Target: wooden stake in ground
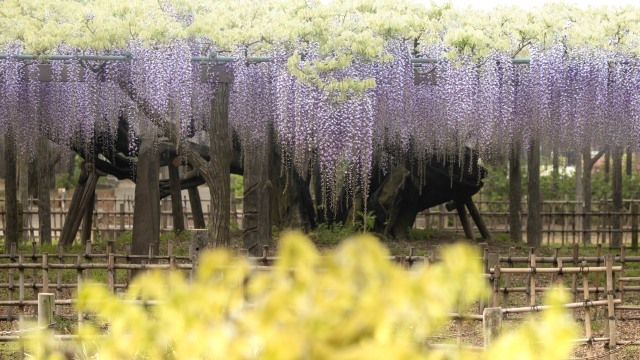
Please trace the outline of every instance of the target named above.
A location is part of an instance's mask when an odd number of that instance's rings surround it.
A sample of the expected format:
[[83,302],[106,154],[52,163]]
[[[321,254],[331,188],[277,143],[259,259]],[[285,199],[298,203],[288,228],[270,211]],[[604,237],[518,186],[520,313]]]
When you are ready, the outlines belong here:
[[[612,351],[616,349],[616,323],[614,301],[614,275],[612,269],[615,258],[615,254],[606,254],[605,257],[606,274],[607,292],[607,298],[608,304],[607,308],[608,322],[607,320],[608,328],[608,334],[605,328],[605,337],[609,336],[610,340],[607,347],[605,343],[605,349]],[[610,354],[610,360],[616,360],[616,354]]]
[[[590,307],[585,307],[584,312],[585,310],[585,334],[587,339],[590,339],[592,337],[591,328],[591,311]],[[588,273],[582,273],[583,283],[583,297],[586,304],[591,301],[589,294]],[[592,342],[587,342],[587,356],[593,356],[593,346]],[[583,267],[587,267],[587,261],[583,261],[582,264]]]

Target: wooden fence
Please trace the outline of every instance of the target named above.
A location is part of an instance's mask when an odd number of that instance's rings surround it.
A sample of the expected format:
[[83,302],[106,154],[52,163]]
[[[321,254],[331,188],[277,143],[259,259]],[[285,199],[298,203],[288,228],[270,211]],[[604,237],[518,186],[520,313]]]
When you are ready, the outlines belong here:
[[[447,315],[457,324],[457,333],[447,337],[457,338],[459,345],[465,335],[462,331],[462,321],[485,321],[485,344],[491,341],[500,327],[496,323],[517,319],[517,314],[543,311],[549,308],[540,304],[540,294],[549,290],[551,285],[556,283],[567,288],[572,302],[563,305],[568,310],[584,309],[585,337],[573,341],[586,345],[588,354],[594,354],[593,343],[604,342],[607,349],[617,352],[622,345],[640,345],[640,339],[616,339],[616,326],[619,321],[640,320],[640,317],[622,316],[625,311],[640,310],[640,306],[624,303],[629,293],[640,292],[640,286],[629,283],[640,283],[640,277],[625,277],[625,268],[631,263],[640,262],[640,256],[627,256],[625,246],[621,248],[619,254],[602,254],[602,246],[597,246],[596,256],[580,256],[579,245],[573,246],[573,256],[559,256],[559,248],[554,256],[539,257],[531,250],[527,256],[514,256],[515,249],[511,248],[508,254],[489,253],[487,244],[483,242],[480,246],[485,273],[479,281],[486,281],[494,288],[490,298],[478,300],[478,312],[466,312],[462,309],[455,309]],[[115,242],[107,241],[105,253],[93,253],[90,241],[86,242],[85,254],[64,254],[61,247],[57,254],[36,253],[36,247],[34,242],[30,254],[16,253],[15,244],[10,254],[0,255],[0,272],[8,275],[0,287],[1,298],[0,307],[7,307],[7,316],[1,319],[8,320],[19,319],[21,324],[30,310],[38,306],[38,293],[55,293],[55,314],[71,313],[81,327],[85,319],[85,314],[71,310],[69,306],[75,302],[74,293],[89,277],[91,271],[106,271],[106,286],[109,291],[116,292],[127,288],[131,278],[131,272],[152,269],[183,271],[193,274],[199,251],[198,241],[194,236],[188,256],[177,256],[173,254],[173,244],[169,242],[166,254],[154,254],[151,248],[148,255],[131,255],[129,246],[125,246],[125,254],[115,253]],[[407,255],[393,256],[389,258],[410,270],[416,263],[430,264],[440,260],[435,251],[417,257],[413,247]],[[269,249],[265,246],[262,257],[249,257],[254,262],[253,271],[269,271],[277,257],[269,256]],[[605,309],[597,314],[605,323],[605,336],[598,338],[592,336],[592,309]],[[73,281],[64,281],[63,271],[74,271]],[[19,336],[0,336],[0,341],[19,341]],[[432,344],[428,346],[441,348],[456,345]],[[594,281],[590,283],[587,274],[595,273]],[[473,350],[482,350],[482,347],[466,347]],[[155,301],[146,301],[146,305],[155,305]],[[14,276],[17,270],[18,276],[17,283]],[[615,359],[615,353],[610,357]]]
[[[94,206],[92,224],[92,237],[95,239],[99,238],[103,240],[110,239],[120,235],[126,231],[131,231],[133,227],[135,202],[133,197],[116,198],[96,195]],[[22,209],[22,221],[24,238],[33,240],[39,237],[37,199],[30,199]],[[66,219],[71,200],[59,197],[51,200],[52,239],[56,240],[60,238],[63,226]],[[161,200],[160,220],[161,232],[168,232],[173,231],[173,215],[170,197]],[[241,229],[243,216],[242,209],[242,197],[237,198],[232,193],[231,200],[231,221],[236,223]],[[182,203],[186,229],[194,229],[193,217],[190,202],[184,195]],[[0,236],[4,236],[5,221],[6,215],[4,206],[4,199],[0,199]],[[211,210],[211,201],[207,199],[201,201],[206,219]]]
[[[592,243],[607,243],[617,230],[612,228],[612,220],[615,215],[621,215],[622,237],[624,243],[631,243],[633,238],[638,236],[639,210],[640,199],[623,199],[623,210],[618,213],[612,211],[612,200],[605,198],[593,202],[590,214],[583,210],[583,203],[567,199],[563,200],[544,200],[541,213],[543,222],[542,230],[543,240],[548,244],[569,244],[582,243],[585,233],[590,232]],[[509,201],[487,201],[480,196],[474,201],[488,228],[492,234],[509,233]],[[443,231],[453,231],[457,233],[464,233],[456,212],[447,211],[444,204],[424,211],[419,214],[414,225],[415,228],[431,228]],[[527,203],[523,201],[522,206],[521,222],[523,226],[523,233],[526,237]],[[585,230],[582,226],[584,217],[591,214],[591,230]]]
[[[543,240],[548,244],[571,244],[580,243],[587,232],[592,233],[592,243],[607,243],[615,231],[612,227],[612,217],[618,213],[622,218],[622,226],[623,242],[630,243],[633,237],[638,236],[640,199],[623,199],[623,210],[619,213],[611,212],[612,200],[605,198],[593,202],[591,214],[591,230],[582,229],[583,218],[587,213],[581,210],[582,204],[572,200],[545,200],[542,207],[543,231]],[[96,198],[93,215],[93,238],[110,239],[124,232],[132,229],[135,203],[133,197],[119,198],[101,196]],[[422,212],[417,217],[413,227],[420,228],[431,228],[447,232],[464,233],[456,211],[448,212],[443,204]],[[509,222],[508,201],[486,201],[480,196],[474,201],[491,233],[509,233]],[[71,199],[55,198],[51,200],[52,226],[52,239],[59,239]],[[30,200],[23,210],[23,232],[27,238],[34,239],[38,238],[38,224],[37,201]],[[170,198],[166,198],[161,201],[161,232],[173,231],[173,221]],[[231,196],[232,207],[231,220],[241,228],[243,215],[242,210],[242,197]],[[189,200],[185,196],[182,201],[187,229],[193,229],[193,216]],[[0,236],[4,235],[5,214],[4,209],[4,200],[0,198]],[[523,231],[526,235],[527,204],[522,202],[522,217]],[[206,217],[212,208],[209,200],[202,200]]]

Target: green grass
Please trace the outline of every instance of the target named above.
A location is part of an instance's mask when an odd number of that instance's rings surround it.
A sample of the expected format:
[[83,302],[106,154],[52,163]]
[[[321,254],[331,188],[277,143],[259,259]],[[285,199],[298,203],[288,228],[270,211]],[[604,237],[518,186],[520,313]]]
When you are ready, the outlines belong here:
[[411,240],[427,240],[433,238],[434,238],[440,235],[440,231],[438,229],[434,229],[434,228],[429,227],[424,229],[413,228],[409,228],[408,231],[408,238]]

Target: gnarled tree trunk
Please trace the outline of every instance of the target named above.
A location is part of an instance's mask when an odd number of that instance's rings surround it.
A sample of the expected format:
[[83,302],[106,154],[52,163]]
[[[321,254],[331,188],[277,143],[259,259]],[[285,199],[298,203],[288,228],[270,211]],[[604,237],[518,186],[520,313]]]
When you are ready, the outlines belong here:
[[153,253],[157,255],[159,251],[160,209],[159,182],[159,158],[156,147],[154,145],[156,138],[154,132],[150,132],[141,136],[141,144],[138,159],[135,194],[134,221],[132,236],[132,254],[137,255],[143,255],[148,254],[150,246],[153,250]]
[[6,210],[5,239],[5,254],[9,253],[11,247],[11,243],[17,243],[18,239],[18,218],[17,195],[17,180],[16,157],[15,139],[12,133],[10,132],[5,134],[4,152],[5,174],[5,196]]
[[527,228],[527,245],[531,247],[540,247],[542,240],[542,214],[541,216],[542,199],[540,187],[540,143],[538,139],[533,140],[529,149],[528,166],[528,205]]
[[522,199],[521,176],[520,153],[520,145],[517,143],[512,144],[509,168],[509,228],[511,241],[516,242],[522,242]]

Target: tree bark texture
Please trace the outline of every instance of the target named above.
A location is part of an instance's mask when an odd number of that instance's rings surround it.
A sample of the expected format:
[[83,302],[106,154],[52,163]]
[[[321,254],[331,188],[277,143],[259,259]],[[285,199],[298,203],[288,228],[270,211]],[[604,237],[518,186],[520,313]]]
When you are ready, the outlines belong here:
[[622,244],[622,233],[620,232],[621,228],[621,220],[622,216],[621,213],[623,208],[622,179],[622,161],[623,149],[617,146],[612,149],[612,185],[613,199],[612,197],[613,206],[612,210],[614,214],[612,217],[612,227],[614,231],[612,234],[611,243],[611,247],[616,248],[620,248]]
[[179,233],[185,230],[184,216],[181,195],[181,191],[179,171],[179,167],[174,166],[173,164],[168,164],[168,168],[170,184],[171,198],[172,211],[173,227],[174,232]]
[[231,163],[232,147],[228,119],[229,83],[217,82],[215,97],[211,102],[210,134],[210,160],[208,166],[209,171],[205,174],[211,197],[212,202],[209,228],[210,244],[215,247],[228,247],[230,243],[230,211],[229,207],[230,189],[230,180],[229,171]]
[[257,256],[262,255],[262,250],[264,245],[270,245],[271,235],[270,210],[270,205],[271,183],[269,179],[270,157],[270,135],[266,140],[266,144],[259,145],[251,144],[246,145],[244,151],[244,171],[243,180],[244,184],[243,205],[243,244],[244,248],[249,250],[250,254]]
[[5,254],[9,254],[11,243],[18,243],[18,217],[17,194],[17,177],[15,140],[11,132],[5,134],[4,152],[5,174],[5,196],[6,212],[5,239]]
[[83,214],[81,214],[82,218],[81,244],[85,244],[86,242],[91,240],[91,236],[93,221],[93,217],[95,205],[95,191],[93,191],[89,198],[88,204]]
[[85,214],[89,208],[93,209],[93,203],[92,198],[95,192],[98,176],[94,165],[89,163],[83,163],[81,167],[81,173],[79,177],[78,184],[73,195],[66,219],[63,226],[60,242],[63,246],[70,246],[74,241],[79,228]]
[[[25,210],[28,209],[29,195],[29,167],[30,161],[27,161],[26,156],[20,158],[19,169],[19,200]],[[26,241],[29,238],[28,221],[23,221],[23,229],[18,229],[21,233],[21,237],[22,241]]]
[[583,229],[584,231],[583,244],[591,244],[591,232],[590,234],[592,216],[591,215],[592,204],[591,181],[591,175],[593,167],[598,160],[604,155],[604,151],[600,151],[595,157],[591,158],[591,151],[589,147],[586,147],[582,153],[584,164],[584,169],[582,181],[583,189],[582,193],[583,195],[584,205],[583,210],[586,214],[583,218]]
[[520,151],[520,144],[514,143],[511,149],[511,155],[509,161],[509,228],[511,241],[516,242],[522,242],[522,197],[521,178]]
[[151,246],[155,255],[159,254],[160,218],[159,173],[159,158],[155,144],[156,138],[154,132],[150,132],[141,136],[141,142],[138,159],[135,194],[134,221],[132,236],[132,254],[137,255],[147,255]]
[[536,248],[540,246],[542,241],[542,218],[541,214],[542,200],[540,186],[540,143],[538,139],[533,140],[529,149],[528,164],[528,198],[527,235],[527,245]]
[[194,229],[206,229],[206,223],[204,217],[200,195],[197,187],[193,188],[189,188],[188,191],[192,212],[194,224]]
[[[54,166],[52,156],[52,150],[49,144],[49,140],[42,136],[38,141],[38,148],[37,155],[38,159],[37,163],[38,173],[38,184],[38,208],[39,230],[39,236],[40,244],[51,244],[51,215],[50,200],[49,179],[53,174]],[[25,202],[22,206],[26,206]]]
[[471,240],[475,240],[475,235],[474,235],[472,226],[466,211],[465,206],[464,200],[458,199],[455,203],[456,209],[464,231],[466,238]]

